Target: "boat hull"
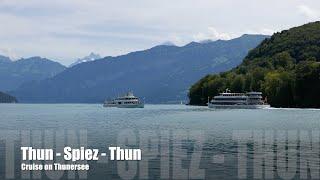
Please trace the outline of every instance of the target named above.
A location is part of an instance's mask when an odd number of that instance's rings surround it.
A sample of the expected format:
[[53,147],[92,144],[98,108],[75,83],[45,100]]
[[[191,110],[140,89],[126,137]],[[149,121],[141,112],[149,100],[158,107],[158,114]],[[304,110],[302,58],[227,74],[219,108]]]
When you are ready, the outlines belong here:
[[122,108],[144,108],[144,104],[126,104],[124,105],[119,105],[115,107]]
[[211,104],[212,103],[208,104],[209,109],[210,108],[219,109],[266,109],[270,108],[270,105],[267,104],[263,105],[225,105]]
[[104,107],[110,107],[125,108],[144,108],[144,104],[121,104],[115,105],[111,104],[113,105],[109,104],[104,104]]
[[102,106],[107,107],[117,107],[117,105],[113,104],[105,104]]

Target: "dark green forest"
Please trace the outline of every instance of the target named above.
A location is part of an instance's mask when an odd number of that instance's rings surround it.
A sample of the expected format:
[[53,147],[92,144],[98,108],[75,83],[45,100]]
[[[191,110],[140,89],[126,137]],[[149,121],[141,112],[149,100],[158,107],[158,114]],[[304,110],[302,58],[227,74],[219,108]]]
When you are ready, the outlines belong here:
[[213,75],[207,75],[196,83],[190,88],[189,95],[191,105],[204,105],[208,102],[208,97],[212,97],[223,91],[227,88],[234,92],[261,91],[267,98],[272,107],[291,107],[316,108],[320,108],[320,22],[314,22],[277,33],[270,38],[266,39],[257,47],[248,53],[241,65],[229,71]]

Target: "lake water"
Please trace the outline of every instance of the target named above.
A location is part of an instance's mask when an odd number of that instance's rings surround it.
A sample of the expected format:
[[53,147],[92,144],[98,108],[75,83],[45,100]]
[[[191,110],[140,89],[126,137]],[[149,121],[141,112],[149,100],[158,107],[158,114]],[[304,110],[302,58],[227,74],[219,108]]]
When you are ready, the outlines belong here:
[[[320,110],[284,109],[250,110],[214,110],[203,107],[197,107],[178,105],[146,105],[144,109],[130,109],[104,108],[100,105],[90,104],[0,104],[0,122],[2,142],[0,147],[1,153],[0,158],[2,163],[0,167],[1,179],[14,176],[14,179],[26,178],[51,179],[69,179],[82,177],[89,179],[172,179],[189,179],[236,179],[240,178],[247,179],[258,178],[293,179],[319,178],[319,141]],[[36,172],[32,174],[20,171],[21,159],[20,147],[29,145],[33,147],[53,148],[62,153],[61,147],[68,146],[78,148],[82,145],[107,153],[107,157],[100,157],[98,161],[88,161],[91,169],[85,174],[76,174],[64,172]],[[116,146],[142,149],[143,162],[131,161],[109,161],[109,146]],[[5,140],[15,137],[14,156],[14,171],[13,176],[6,167],[11,166],[5,151],[8,146]]]

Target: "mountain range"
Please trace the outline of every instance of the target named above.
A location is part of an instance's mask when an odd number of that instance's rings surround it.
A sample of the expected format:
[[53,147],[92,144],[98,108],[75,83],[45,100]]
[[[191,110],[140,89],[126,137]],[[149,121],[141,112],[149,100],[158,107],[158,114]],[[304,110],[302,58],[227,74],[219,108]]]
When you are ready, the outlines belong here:
[[4,56],[0,56],[0,91],[8,91],[16,89],[24,83],[31,81],[37,81],[53,77],[66,69],[66,67],[58,63],[45,58],[38,57],[24,58],[20,59],[16,61],[12,61],[9,57]]
[[186,100],[189,86],[205,75],[211,73],[217,73],[229,70],[240,64],[249,51],[258,45],[269,36],[261,35],[244,35],[240,37],[230,40],[221,40],[203,43],[192,42],[184,46],[166,45],[160,45],[146,50],[134,52],[128,54],[115,57],[106,57],[100,60],[85,62],[68,68],[56,75],[43,80],[26,83],[10,93],[17,97],[20,102],[45,103],[94,103],[101,102],[105,99],[114,97],[132,90],[138,96],[142,98],[148,103],[168,103]]

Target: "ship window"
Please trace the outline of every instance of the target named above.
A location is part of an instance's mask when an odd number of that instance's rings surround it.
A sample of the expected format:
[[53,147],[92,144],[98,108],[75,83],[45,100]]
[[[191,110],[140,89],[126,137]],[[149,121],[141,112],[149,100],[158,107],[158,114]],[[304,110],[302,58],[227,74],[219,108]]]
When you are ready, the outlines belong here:
[[213,100],[222,100],[229,101],[234,100],[232,101],[237,100],[247,100],[247,98],[216,98]]

